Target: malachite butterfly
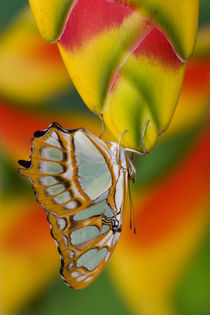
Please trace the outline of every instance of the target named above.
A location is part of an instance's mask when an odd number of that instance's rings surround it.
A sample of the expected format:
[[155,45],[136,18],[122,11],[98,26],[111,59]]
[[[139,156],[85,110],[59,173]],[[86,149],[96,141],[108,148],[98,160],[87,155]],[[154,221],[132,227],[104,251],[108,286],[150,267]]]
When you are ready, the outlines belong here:
[[128,180],[135,178],[135,169],[126,150],[115,143],[108,144],[84,129],[69,130],[64,128],[57,123],[53,123],[44,131],[36,131],[32,140],[32,152],[30,161],[19,160],[19,164],[23,167],[18,171],[30,179],[34,188],[38,201],[46,208],[48,220],[51,226],[51,233],[56,242],[61,258],[61,276],[68,285],[75,289],[82,289],[86,287],[102,272],[113,252],[120,235],[122,229],[125,200],[127,194]]

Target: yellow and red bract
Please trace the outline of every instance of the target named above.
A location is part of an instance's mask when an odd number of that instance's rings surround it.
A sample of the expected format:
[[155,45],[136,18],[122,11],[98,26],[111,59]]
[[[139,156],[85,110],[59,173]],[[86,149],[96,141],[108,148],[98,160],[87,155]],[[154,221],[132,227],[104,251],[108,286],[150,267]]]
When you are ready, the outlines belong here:
[[[122,140],[122,145],[142,151],[144,150],[141,138],[145,125],[149,121],[145,135],[145,141],[146,151],[150,151],[156,141],[158,135],[165,131],[168,127],[172,118],[182,85],[186,61],[191,55],[193,50],[197,28],[198,18],[198,0],[191,3],[187,1],[175,1],[171,3],[151,0],[135,1],[78,0],[71,3],[68,8],[68,14],[63,15],[62,26],[57,37],[55,32],[53,40],[57,40],[60,51],[72,80],[87,106],[93,111],[103,114],[105,123],[117,139],[125,130],[129,131]],[[48,2],[43,5],[34,6],[35,1],[31,0],[32,9],[37,21],[50,24],[54,15],[54,25],[60,21],[60,11],[67,4],[55,1],[59,8],[56,20],[54,11]],[[41,34],[46,38],[46,29],[39,24]]]

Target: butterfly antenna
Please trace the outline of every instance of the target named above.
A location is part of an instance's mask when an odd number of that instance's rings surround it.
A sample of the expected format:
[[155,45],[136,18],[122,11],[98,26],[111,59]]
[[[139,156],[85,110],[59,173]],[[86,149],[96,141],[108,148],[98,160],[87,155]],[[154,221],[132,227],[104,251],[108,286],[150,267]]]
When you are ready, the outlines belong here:
[[136,233],[136,228],[135,217],[135,213],[133,203],[131,191],[130,185],[130,181],[128,187],[129,188],[129,192],[130,206],[130,229],[132,229],[132,222],[133,224],[133,229],[135,235]]
[[101,139],[105,129],[104,119],[103,118],[103,114],[95,112],[93,113],[96,115],[101,119],[102,123],[102,129],[101,133],[99,137]]
[[148,120],[143,129],[142,136],[142,140],[144,151],[143,153],[139,151],[133,149],[127,148],[125,148],[126,151],[131,153],[135,153],[139,155],[144,156],[146,155],[145,143],[144,138],[146,129],[150,121]]
[[133,206],[132,210],[133,208],[133,221],[134,229],[133,230],[135,235],[136,233],[136,228],[135,215],[135,211]]
[[129,194],[130,208],[130,229],[132,229],[132,206],[131,191],[130,186],[130,182],[129,180],[128,187]]

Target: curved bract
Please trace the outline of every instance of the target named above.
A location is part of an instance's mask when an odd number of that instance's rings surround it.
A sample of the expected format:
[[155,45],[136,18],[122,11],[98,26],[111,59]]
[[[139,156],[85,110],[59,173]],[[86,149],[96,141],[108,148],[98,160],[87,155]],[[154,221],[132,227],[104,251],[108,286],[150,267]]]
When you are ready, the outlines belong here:
[[[122,4],[132,7],[140,12],[140,14],[148,16],[152,20],[158,23],[174,44],[178,53],[184,59],[188,59],[191,55],[194,47],[198,23],[198,16],[199,0],[190,1],[186,0],[181,1],[179,0],[174,1],[162,0],[114,0],[110,2]],[[41,34],[43,38],[50,42],[56,41],[60,36],[68,15],[69,10],[71,10],[77,1],[69,0],[60,1],[58,0],[29,0],[29,2],[35,18]]]
[[29,0],[30,5],[40,32],[44,39],[49,42],[53,42],[57,40],[61,33],[64,26],[65,21],[68,15],[68,12],[72,3],[72,0],[46,0],[42,1],[33,0]]
[[173,1],[163,0],[118,0],[118,1],[127,5],[130,5],[137,9],[140,13],[147,16],[157,23],[164,31],[172,42],[177,52],[181,58],[185,60],[189,58],[192,54],[194,48],[196,35],[197,34],[198,20],[199,0],[190,1],[188,0],[177,0]]
[[[185,68],[185,63],[192,53],[196,36],[198,20],[198,0],[192,2],[186,1],[172,1],[174,2],[147,0],[142,1],[134,0],[113,1],[103,0],[78,0],[73,2],[68,10],[68,14],[63,17],[62,27],[57,35],[58,45],[65,64],[72,80],[85,103],[92,111],[103,114],[106,125],[117,139],[125,130],[129,132],[122,138],[122,145],[144,152],[144,146],[141,140],[146,123],[145,146],[147,153],[151,150],[158,136],[168,128],[174,112],[182,85]],[[52,5],[47,6],[49,13],[33,9],[35,1],[30,1],[36,19],[52,23],[51,18]],[[64,3],[59,2],[59,8],[63,8]],[[45,38],[44,29],[40,28],[41,33]]]

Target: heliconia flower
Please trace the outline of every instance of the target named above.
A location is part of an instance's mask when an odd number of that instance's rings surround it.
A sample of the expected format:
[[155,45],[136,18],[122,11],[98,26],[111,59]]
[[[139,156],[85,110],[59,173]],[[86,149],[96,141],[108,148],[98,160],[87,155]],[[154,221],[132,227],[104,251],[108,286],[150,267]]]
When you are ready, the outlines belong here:
[[[195,39],[197,31],[197,24],[199,1],[196,0],[192,3],[188,1],[177,1],[169,2],[166,0],[142,0],[144,1],[136,0],[112,0],[111,2],[133,8],[150,18],[165,29],[165,31],[173,42],[182,59],[189,59],[193,51]],[[29,0],[30,5],[35,18],[40,32],[44,39],[49,42],[54,42],[61,37],[66,25],[65,24],[71,13],[78,1],[68,0],[63,1],[55,0],[47,0],[43,1],[39,0]],[[90,2],[83,0],[82,6],[89,6]],[[85,19],[84,23],[88,23],[88,19]],[[97,1],[95,1],[96,7],[98,6]],[[110,19],[114,16],[111,14]]]
[[1,32],[0,39],[0,93],[2,97],[24,104],[27,103],[27,106],[31,106],[38,103],[42,103],[47,99],[54,96],[57,92],[68,90],[72,85],[58,50],[57,45],[48,45],[41,37],[38,31],[32,15],[29,9],[25,9],[20,12],[10,24]]
[[122,137],[122,145],[144,151],[142,137],[144,133],[146,152],[151,150],[158,136],[167,129],[172,118],[182,85],[186,62],[192,54],[196,35],[198,19],[198,0],[192,2],[186,1],[156,1],[146,0],[142,1],[134,0],[114,1],[102,0],[54,1],[54,6],[48,1],[44,3],[40,1],[30,0],[31,7],[41,33],[47,41],[57,41],[62,56],[72,80],[87,106],[93,111],[103,114],[106,125],[117,139],[125,130],[129,131]]

